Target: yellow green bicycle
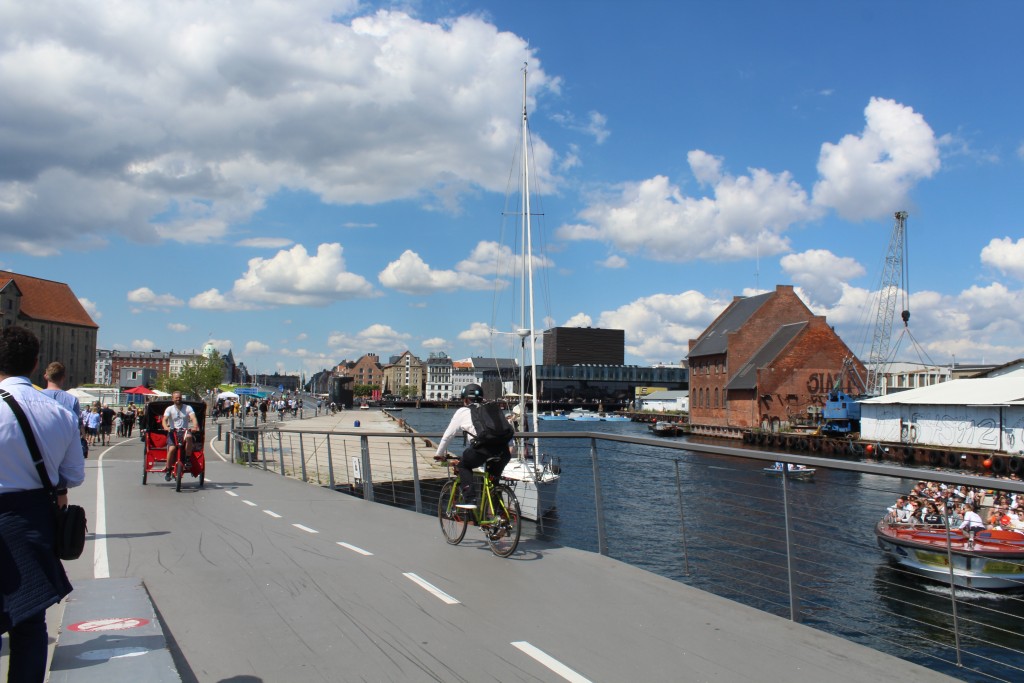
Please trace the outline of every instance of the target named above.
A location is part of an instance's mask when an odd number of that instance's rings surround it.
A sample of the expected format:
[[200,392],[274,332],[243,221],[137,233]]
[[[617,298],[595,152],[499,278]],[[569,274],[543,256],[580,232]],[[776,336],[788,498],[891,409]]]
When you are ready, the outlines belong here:
[[[476,509],[461,509],[456,506],[461,502],[459,479],[457,472],[458,459],[446,458],[449,469],[449,478],[441,489],[438,506],[438,516],[443,534],[449,544],[456,545],[463,540],[469,523],[474,523],[483,531],[492,552],[499,557],[508,557],[515,551],[521,536],[521,515],[518,500],[510,487],[495,481],[493,477],[484,473],[474,475],[482,478],[481,494]],[[486,463],[497,462],[499,458],[491,458]]]

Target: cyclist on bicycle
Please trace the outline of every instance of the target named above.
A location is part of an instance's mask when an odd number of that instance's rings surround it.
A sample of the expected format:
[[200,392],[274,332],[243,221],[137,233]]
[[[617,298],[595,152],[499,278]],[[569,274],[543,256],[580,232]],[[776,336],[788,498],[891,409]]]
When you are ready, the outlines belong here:
[[460,432],[467,434],[470,438],[469,446],[464,450],[458,461],[459,480],[461,485],[462,501],[456,506],[463,509],[472,509],[477,507],[477,497],[472,469],[486,464],[487,459],[497,456],[501,459],[497,463],[487,464],[487,474],[496,478],[499,477],[511,458],[508,443],[499,444],[486,447],[474,444],[476,434],[474,429],[470,404],[483,402],[483,390],[478,384],[468,384],[462,391],[463,406],[455,412],[438,446],[434,460],[444,460],[448,443]]
[[185,447],[185,454],[191,454],[194,449],[193,432],[200,430],[194,408],[182,402],[182,393],[175,390],[172,394],[172,404],[165,410],[162,420],[162,426],[167,432],[167,468],[165,472],[165,480],[170,481],[174,475],[177,452],[181,447]]

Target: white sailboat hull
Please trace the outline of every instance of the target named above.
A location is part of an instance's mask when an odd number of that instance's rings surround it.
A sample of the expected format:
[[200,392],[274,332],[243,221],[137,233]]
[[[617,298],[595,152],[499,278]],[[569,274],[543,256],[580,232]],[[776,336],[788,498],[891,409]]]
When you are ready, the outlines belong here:
[[524,460],[512,460],[503,471],[502,478],[513,488],[520,505],[522,518],[536,521],[557,508],[557,493],[560,476],[544,466],[538,473],[533,462]]

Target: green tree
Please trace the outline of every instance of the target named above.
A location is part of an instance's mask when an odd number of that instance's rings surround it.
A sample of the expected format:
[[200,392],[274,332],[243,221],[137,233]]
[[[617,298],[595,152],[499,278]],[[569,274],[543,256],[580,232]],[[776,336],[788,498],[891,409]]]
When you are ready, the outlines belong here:
[[192,400],[204,400],[207,391],[216,387],[223,381],[223,361],[216,351],[208,358],[200,356],[191,361],[186,362],[177,376],[173,377],[166,375],[159,376],[156,382],[157,387],[166,392],[180,391]]
[[353,393],[355,397],[367,397],[371,396],[373,392],[379,388],[377,385],[367,384],[356,384],[353,388]]

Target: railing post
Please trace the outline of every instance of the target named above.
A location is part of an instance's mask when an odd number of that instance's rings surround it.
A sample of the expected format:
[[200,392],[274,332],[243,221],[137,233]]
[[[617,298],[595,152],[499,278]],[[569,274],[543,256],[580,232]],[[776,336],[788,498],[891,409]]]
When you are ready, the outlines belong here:
[[363,490],[363,495],[365,500],[372,502],[374,501],[374,495],[368,442],[368,438],[365,434],[360,436],[361,452],[361,459]]
[[283,449],[282,436],[280,431],[276,432],[278,443],[279,456],[280,474],[284,477],[286,473],[284,460]]
[[791,524],[788,499],[789,477],[789,463],[784,463],[782,476],[784,521],[785,525],[786,558],[787,564],[787,576],[791,615],[791,620],[798,623],[802,621],[800,614],[799,605],[794,578],[794,565]]
[[680,522],[680,527],[684,559],[684,572],[688,577],[690,573],[688,559],[688,550],[687,541],[683,500],[681,486],[680,459],[675,459],[675,472],[677,499],[678,503]]
[[303,482],[308,482],[306,466],[306,461],[304,455],[304,444],[301,431],[298,435],[300,450],[300,468]]
[[328,461],[329,479],[329,485],[333,491],[335,487],[335,483],[333,467],[333,460],[331,446],[331,434],[326,435]]
[[416,512],[422,513],[422,497],[419,477],[418,472],[418,464],[415,441],[415,437],[411,437],[412,467],[414,494],[414,504]]
[[600,479],[596,439],[591,438],[591,454],[594,488],[594,495],[596,514],[596,519],[598,538],[598,550],[601,555],[608,555],[608,551],[604,513],[603,508],[602,490]]

